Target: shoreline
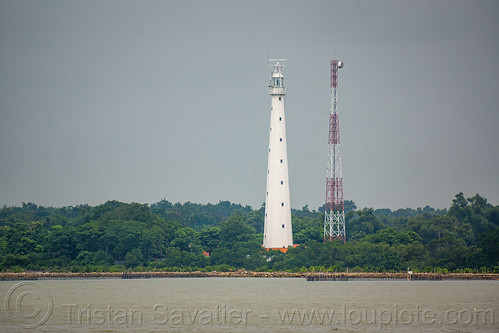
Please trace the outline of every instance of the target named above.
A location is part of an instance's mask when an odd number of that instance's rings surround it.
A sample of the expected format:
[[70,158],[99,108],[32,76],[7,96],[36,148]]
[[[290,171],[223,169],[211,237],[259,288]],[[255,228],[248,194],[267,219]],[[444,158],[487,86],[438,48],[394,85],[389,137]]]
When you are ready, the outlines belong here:
[[499,274],[457,273],[449,273],[445,274],[433,273],[344,273],[314,273],[268,272],[257,272],[240,270],[231,272],[218,272],[216,271],[210,272],[103,272],[82,273],[42,272],[0,273],[0,281],[46,280],[87,279],[136,279],[159,278],[201,278],[210,277],[233,278],[243,278],[247,277],[260,278],[304,278],[308,281],[338,281],[361,280],[409,280],[413,281],[432,280],[436,281],[441,280],[499,280]]

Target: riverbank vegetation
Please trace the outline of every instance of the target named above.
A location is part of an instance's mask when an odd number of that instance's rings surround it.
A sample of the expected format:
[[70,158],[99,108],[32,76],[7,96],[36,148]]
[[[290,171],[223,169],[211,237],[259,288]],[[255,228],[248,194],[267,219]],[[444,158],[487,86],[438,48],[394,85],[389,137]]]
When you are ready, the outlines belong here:
[[283,253],[279,251],[266,251],[262,249],[264,207],[257,209],[224,201],[217,204],[175,203],[163,200],[152,205],[111,201],[95,206],[83,205],[58,208],[37,206],[33,203],[23,203],[22,207],[4,207],[0,209],[0,271],[8,272],[37,271],[70,272],[173,271],[228,271],[232,270],[308,272],[316,271],[345,272],[394,272],[410,270],[416,272],[499,273],[499,206],[493,206],[478,194],[469,198],[460,193],[455,196],[449,209],[439,210],[428,207],[398,210],[365,208],[359,210],[352,201],[345,202],[347,241],[344,245],[339,241],[323,243],[323,209],[311,210],[307,207],[292,211],[294,242],[300,245]]

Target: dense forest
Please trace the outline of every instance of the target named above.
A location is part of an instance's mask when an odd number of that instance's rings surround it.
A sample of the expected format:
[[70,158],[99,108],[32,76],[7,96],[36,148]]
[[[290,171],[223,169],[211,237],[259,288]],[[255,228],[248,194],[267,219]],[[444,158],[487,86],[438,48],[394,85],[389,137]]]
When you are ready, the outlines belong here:
[[83,205],[58,208],[37,206],[33,203],[23,203],[22,207],[4,207],[0,209],[0,271],[70,271],[75,272],[135,270],[222,271],[242,269],[261,271],[401,271],[410,269],[417,272],[499,272],[499,206],[493,206],[478,194],[468,199],[459,192],[448,210],[436,210],[429,207],[397,210],[368,208],[358,209],[353,201],[345,201],[347,240],[345,244],[338,241],[323,243],[323,209],[311,210],[306,206],[299,210],[292,210],[294,242],[301,245],[286,252],[262,250],[264,206],[257,210],[222,200],[218,204],[174,203],[162,200],[152,205],[111,201],[95,206]]

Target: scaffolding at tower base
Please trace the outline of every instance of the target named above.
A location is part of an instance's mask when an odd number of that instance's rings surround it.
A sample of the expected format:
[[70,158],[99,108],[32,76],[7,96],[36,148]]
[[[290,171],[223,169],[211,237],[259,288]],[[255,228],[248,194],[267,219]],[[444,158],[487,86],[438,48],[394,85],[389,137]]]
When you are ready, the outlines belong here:
[[338,97],[337,99],[338,76],[338,69],[343,67],[343,62],[336,60],[330,60],[331,76],[331,106],[329,120],[328,163],[326,181],[326,195],[324,225],[324,242],[328,241],[339,240],[345,243],[346,239],[343,188],[340,138],[339,119],[339,115],[337,111]]

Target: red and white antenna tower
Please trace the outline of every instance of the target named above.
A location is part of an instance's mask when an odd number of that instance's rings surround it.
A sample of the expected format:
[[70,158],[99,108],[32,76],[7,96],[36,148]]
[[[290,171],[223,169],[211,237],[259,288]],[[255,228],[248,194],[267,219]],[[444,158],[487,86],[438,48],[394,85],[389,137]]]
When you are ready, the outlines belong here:
[[324,226],[324,242],[328,241],[337,240],[346,241],[343,191],[342,172],[340,141],[339,116],[337,109],[338,100],[337,96],[338,78],[338,69],[343,68],[343,62],[336,60],[330,60],[331,74],[331,107],[329,116],[329,151],[326,184],[326,196]]

